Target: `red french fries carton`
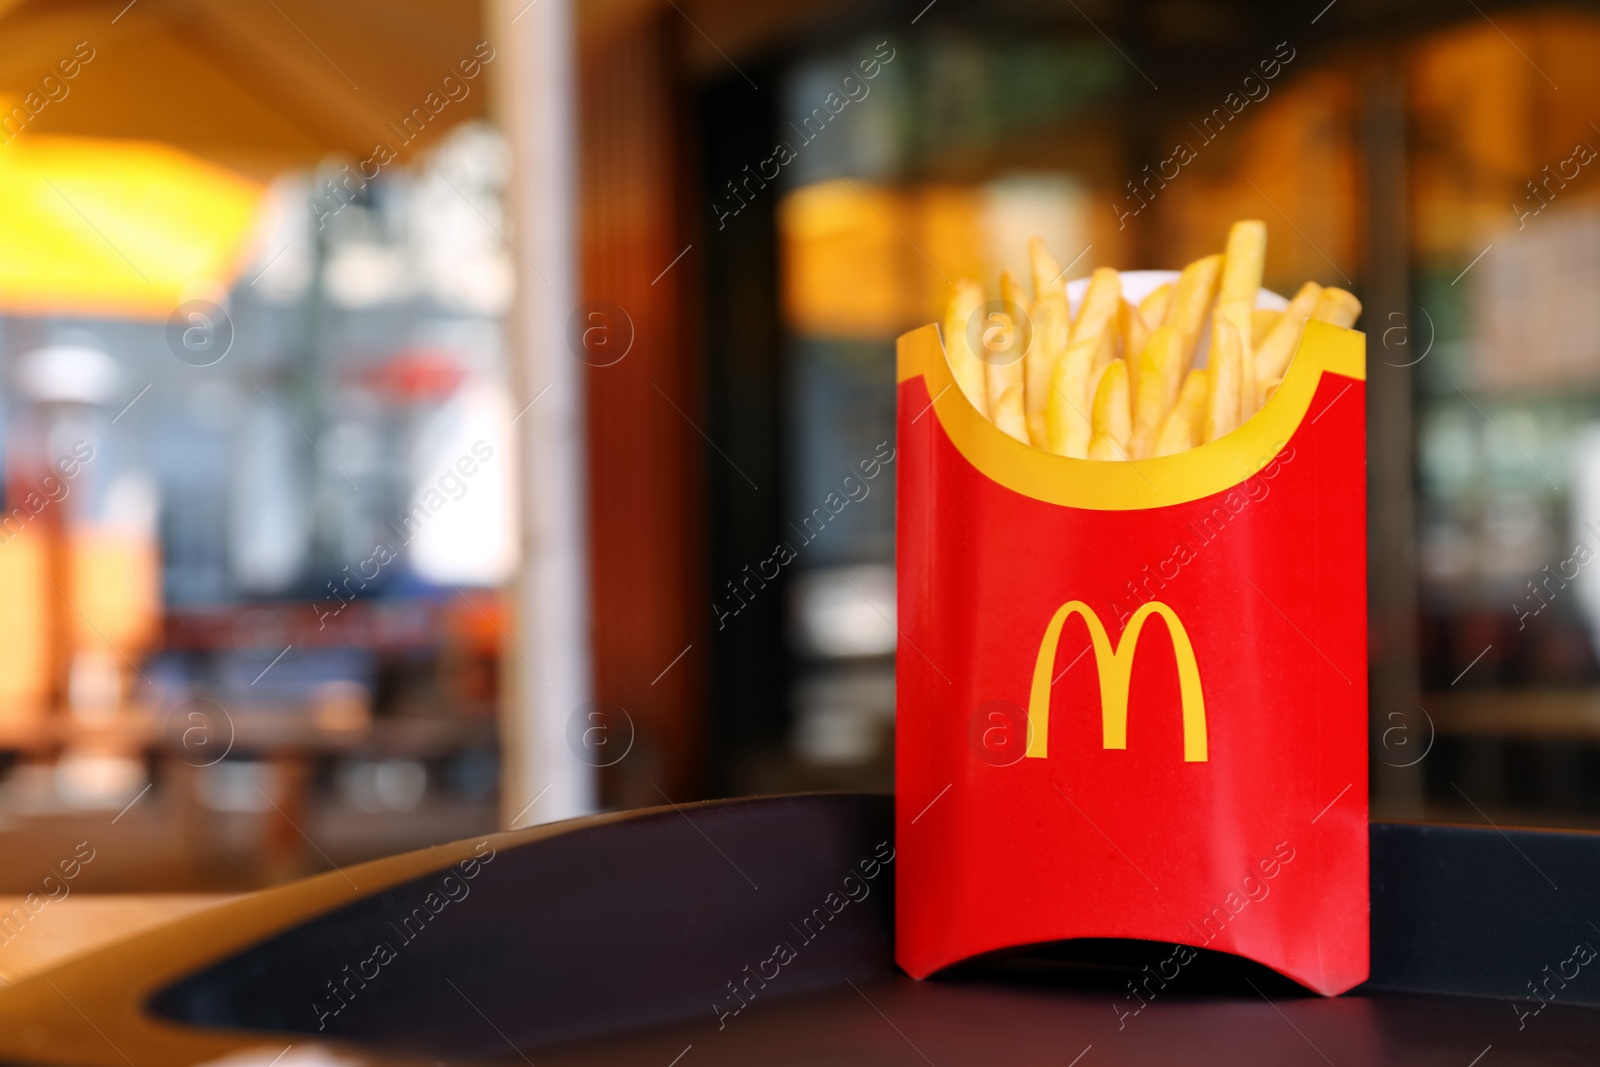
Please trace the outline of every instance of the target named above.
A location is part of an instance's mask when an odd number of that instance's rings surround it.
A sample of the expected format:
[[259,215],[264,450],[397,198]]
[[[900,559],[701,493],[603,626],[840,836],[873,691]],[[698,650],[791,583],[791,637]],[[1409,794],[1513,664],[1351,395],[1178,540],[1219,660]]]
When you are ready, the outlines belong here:
[[1344,992],[1368,977],[1368,905],[1365,452],[1365,339],[1361,333],[1311,322],[1282,384],[1260,411],[1232,434],[1178,455],[1126,463],[1063,458],[1015,441],[988,421],[957,387],[934,325],[898,339],[897,961],[914,978],[993,950],[1074,938],[1135,938],[1224,951],[1260,962],[1324,995]]

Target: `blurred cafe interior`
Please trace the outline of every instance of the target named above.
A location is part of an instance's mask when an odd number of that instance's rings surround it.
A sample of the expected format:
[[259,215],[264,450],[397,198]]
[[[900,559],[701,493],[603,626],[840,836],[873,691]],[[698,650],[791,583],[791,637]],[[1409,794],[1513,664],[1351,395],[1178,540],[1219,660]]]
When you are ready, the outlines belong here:
[[1069,270],[1175,268],[1220,246],[1230,219],[1266,220],[1269,288],[1314,279],[1360,296],[1369,354],[1370,691],[1373,816],[1600,826],[1600,343],[1600,5],[1144,0],[740,4],[723,0],[347,4],[0,0],[0,796],[0,893],[17,893],[78,840],[95,844],[78,886],[100,891],[233,891],[481,832],[599,810],[804,789],[892,790],[895,705],[894,338],[939,316],[951,280],[1024,270],[1027,237],[1042,234]]

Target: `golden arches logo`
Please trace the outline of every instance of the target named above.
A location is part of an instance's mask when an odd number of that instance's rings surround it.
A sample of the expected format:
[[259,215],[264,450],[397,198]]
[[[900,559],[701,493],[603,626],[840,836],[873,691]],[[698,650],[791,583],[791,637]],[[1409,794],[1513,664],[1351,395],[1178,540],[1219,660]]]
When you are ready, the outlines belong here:
[[1119,644],[1114,646],[1096,612],[1082,601],[1071,601],[1061,607],[1052,618],[1041,642],[1030,691],[1026,757],[1042,758],[1047,755],[1049,709],[1055,659],[1062,627],[1073,614],[1081,615],[1089,631],[1098,672],[1102,711],[1102,736],[1104,749],[1125,749],[1131,670],[1142,628],[1150,615],[1159,615],[1165,622],[1173,645],[1180,687],[1182,725],[1185,762],[1208,761],[1208,747],[1204,700],[1199,671],[1188,634],[1174,611],[1164,603],[1149,601],[1136,610],[1127,624]]

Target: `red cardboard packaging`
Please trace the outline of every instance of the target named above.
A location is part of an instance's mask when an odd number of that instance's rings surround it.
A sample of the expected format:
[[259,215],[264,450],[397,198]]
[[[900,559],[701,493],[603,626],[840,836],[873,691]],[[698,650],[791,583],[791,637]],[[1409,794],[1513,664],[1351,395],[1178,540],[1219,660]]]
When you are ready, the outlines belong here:
[[907,333],[898,342],[897,962],[915,978],[984,952],[1070,938],[1138,938],[1230,952],[1262,963],[1324,995],[1344,992],[1368,976],[1367,735],[1364,335],[1311,322],[1281,385],[1261,410],[1232,434],[1180,454],[1126,463],[1061,458],[1008,437],[972,406],[954,379],[934,325]]

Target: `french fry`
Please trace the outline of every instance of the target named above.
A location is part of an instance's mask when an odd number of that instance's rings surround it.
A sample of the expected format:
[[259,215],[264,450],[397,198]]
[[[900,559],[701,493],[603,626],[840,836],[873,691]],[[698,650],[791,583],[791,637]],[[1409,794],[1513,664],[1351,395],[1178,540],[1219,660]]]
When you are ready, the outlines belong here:
[[1046,406],[1048,450],[1062,455],[1085,459],[1092,432],[1090,409],[1093,398],[1093,386],[1099,375],[1115,356],[1114,333],[1116,317],[1122,303],[1120,274],[1110,268],[1099,268],[1093,272],[1080,310],[1072,325],[1067,349],[1052,372]]
[[1281,384],[1281,378],[1267,383],[1263,387],[1263,406],[1271,399]]
[[1122,362],[1115,354],[1115,336],[1109,333],[1103,336],[1100,346],[1096,351],[1088,379],[1086,393],[1090,401],[1085,410],[1090,414],[1091,430],[1091,439],[1093,435],[1093,404],[1103,377],[1112,364]]
[[1093,353],[1087,349],[1076,353],[1070,348],[1052,372],[1046,414],[1048,451],[1063,456],[1086,458],[1088,442],[1092,433],[1083,398],[1087,392]]
[[1092,402],[1096,381],[1117,354],[1117,346],[1121,336],[1120,317],[1126,302],[1121,299],[1121,279],[1119,273],[1109,268],[1097,268],[1092,275],[1078,319],[1074,324],[1072,341],[1095,345],[1087,400]]
[[1139,302],[1139,309],[1145,320],[1152,328],[1164,324],[1167,312],[1174,289],[1173,282],[1167,282],[1157,287]]
[[1190,449],[1201,443],[1201,429],[1208,401],[1207,371],[1196,369],[1188,372],[1179,393],[1178,399],[1162,428],[1153,452],[1156,457],[1174,454]]
[[1133,398],[1133,428],[1129,447],[1131,458],[1140,459],[1154,455],[1158,438],[1177,400],[1186,369],[1183,363],[1184,348],[1182,334],[1176,327],[1162,326],[1155,330],[1137,360],[1139,368],[1135,385],[1130,381],[1130,391]]
[[1075,458],[1086,458],[1092,434],[1091,409],[1098,381],[1103,371],[1114,360],[1112,332],[1104,331],[1096,338],[1087,338],[1071,345],[1053,371],[1046,410],[1048,451]]
[[1106,368],[1096,389],[1092,415],[1093,435],[1087,453],[1089,460],[1127,460],[1131,424],[1127,362],[1114,358]]
[[1095,348],[1091,368],[1091,376],[1087,395],[1091,403],[1101,377],[1109,365],[1117,359],[1117,337],[1114,331],[1108,330],[1101,334]]
[[1070,342],[1075,344],[1084,339],[1093,339],[1113,325],[1121,304],[1121,279],[1118,272],[1110,268],[1098,268],[1093,272],[1077,316],[1072,325]]
[[1029,442],[1032,446],[1049,452],[1048,422],[1043,412],[1038,414],[1025,416],[1025,422],[1029,437]]
[[1123,342],[1123,358],[1131,360],[1143,351],[1153,330],[1148,321],[1136,305],[1128,301],[1124,300],[1119,311],[1119,329]]
[[1267,236],[1265,223],[1259,220],[1240,220],[1231,226],[1227,240],[1222,276],[1217,297],[1220,306],[1243,300],[1252,308],[1263,277]]
[[1112,361],[1117,359],[1118,335],[1114,329],[1109,329],[1101,335],[1100,340],[1095,348],[1090,389],[1091,398],[1098,380]]
[[1208,401],[1202,429],[1202,441],[1209,443],[1231,432],[1240,425],[1240,366],[1243,356],[1241,336],[1233,321],[1220,311],[1213,318],[1211,351],[1207,371]]
[[1024,404],[1029,440],[1036,447],[1048,449],[1048,430],[1046,414],[1051,374],[1067,348],[1072,321],[1061,277],[1063,272],[1041,237],[1034,236],[1028,243],[1034,298],[1030,313],[1032,320],[1033,342],[1024,356]]
[[1130,396],[1136,395],[1139,369],[1138,356],[1144,351],[1152,330],[1135,304],[1124,299],[1118,313],[1118,331],[1122,355],[1128,366]]
[[1060,279],[1063,272],[1058,262],[1051,254],[1042,238],[1036,236],[1030,239],[1028,246],[1034,296],[1036,302],[1045,299],[1047,295],[1064,295],[1064,287]]
[[983,355],[986,378],[987,411],[992,421],[999,425],[998,405],[1001,398],[1010,388],[1017,388],[1019,400],[1024,386],[1024,354],[1019,349],[1022,337],[1022,324],[1016,320],[1026,313],[1026,300],[1022,290],[1008,270],[1000,275],[1000,296],[1008,308],[1016,309],[1017,314],[1004,313],[993,316],[997,321],[985,326],[984,336],[986,346],[991,337],[995,343]]
[[1025,444],[1029,443],[1029,438],[1024,407],[1023,388],[1019,385],[1011,385],[1006,388],[995,403],[992,422],[1001,430]]
[[1252,310],[1251,323],[1252,348],[1257,350],[1271,329],[1283,315],[1283,311],[1275,309],[1258,309]]
[[1063,291],[1047,291],[1035,299],[1031,312],[1034,340],[1024,356],[1024,398],[1027,427],[1031,443],[1040,448],[1049,448],[1046,412],[1050,391],[1051,375],[1067,349],[1071,323],[1069,308]]
[[1229,231],[1217,301],[1217,315],[1228,319],[1238,332],[1241,350],[1240,371],[1240,403],[1237,420],[1241,422],[1253,415],[1259,404],[1252,341],[1253,310],[1263,276],[1267,234],[1264,222],[1257,220],[1241,220],[1233,224]]
[[1218,289],[1224,258],[1221,254],[1215,254],[1195,261],[1184,268],[1175,286],[1163,324],[1178,327],[1185,339],[1185,370],[1193,363],[1195,348]]
[[1315,282],[1305,282],[1296,294],[1289,306],[1269,331],[1254,354],[1257,382],[1281,379],[1299,343],[1305,323],[1315,311],[1324,288]]
[[986,300],[982,284],[965,278],[953,284],[942,326],[942,336],[948,361],[954,378],[971,403],[981,412],[988,414],[985,364],[972,350],[968,341],[967,328],[968,322]]
[[1029,302],[1022,288],[1010,271],[1002,270],[1000,277],[1000,295],[1002,300],[1008,304],[1025,309]]
[[1315,321],[1326,322],[1345,328],[1351,328],[1359,316],[1361,309],[1361,302],[1349,292],[1335,287],[1330,287],[1323,290],[1310,317]]
[[1238,375],[1239,406],[1235,418],[1235,426],[1248,419],[1259,408],[1259,393],[1254,367],[1253,351],[1248,340],[1251,332],[1250,311],[1240,300],[1225,305],[1219,302],[1214,312],[1211,341],[1211,360],[1216,361],[1217,341],[1216,323],[1225,320],[1232,326],[1239,345],[1240,355]]

